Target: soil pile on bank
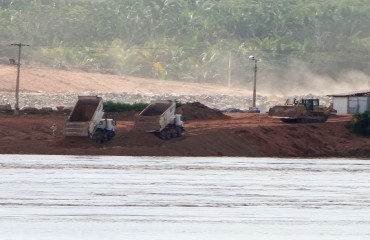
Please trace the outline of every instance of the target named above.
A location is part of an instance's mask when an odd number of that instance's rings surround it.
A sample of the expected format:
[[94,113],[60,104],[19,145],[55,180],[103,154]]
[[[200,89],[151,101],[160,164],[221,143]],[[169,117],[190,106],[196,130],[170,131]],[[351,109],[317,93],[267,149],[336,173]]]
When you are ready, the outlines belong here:
[[[214,109],[210,108],[199,102],[195,102],[191,103],[188,103],[184,104],[176,109],[177,114],[182,114],[185,120],[208,120],[227,119],[230,117],[226,115],[221,111],[216,109]],[[140,112],[131,111],[127,112],[114,112],[110,113],[110,112],[106,113],[107,118],[112,118],[116,120],[134,120],[135,115],[140,114]]]
[[[63,155],[106,155],[129,156],[232,156],[255,157],[304,157],[314,158],[321,157],[362,158],[369,159],[370,153],[370,138],[353,134],[345,127],[351,116],[340,116],[331,118],[325,123],[297,124],[285,124],[279,121],[272,120],[265,114],[235,113],[229,113],[230,119],[195,120],[187,122],[184,136],[165,141],[158,138],[152,134],[133,131],[133,121],[117,121],[117,134],[113,140],[102,144],[91,140],[87,137],[63,137],[63,127],[66,120],[66,116],[33,114],[19,115],[13,115],[0,114],[2,138],[0,140],[0,154],[40,154]],[[57,133],[55,138],[51,133],[50,127],[54,122],[57,126]]]
[[191,103],[187,103],[179,107],[177,110],[178,113],[183,115],[184,119],[187,120],[201,120],[220,119],[228,119],[229,117],[223,114],[220,110],[214,109],[212,109],[206,106],[199,102],[195,102]]
[[140,113],[132,110],[131,111],[121,112],[106,112],[105,115],[108,118],[112,118],[116,120],[117,121],[133,121],[135,119],[135,115],[139,114]]

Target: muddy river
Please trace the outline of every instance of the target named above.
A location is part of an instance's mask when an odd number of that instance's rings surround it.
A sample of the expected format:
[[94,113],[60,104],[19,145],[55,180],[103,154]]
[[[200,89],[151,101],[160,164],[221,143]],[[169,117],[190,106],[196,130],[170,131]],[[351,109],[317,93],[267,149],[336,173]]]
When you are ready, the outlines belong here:
[[19,155],[0,155],[0,239],[5,240],[48,240],[87,239],[91,240],[152,239],[229,239],[316,239],[370,239],[370,161],[362,160],[332,159],[285,159],[263,158],[185,158],[57,156]]

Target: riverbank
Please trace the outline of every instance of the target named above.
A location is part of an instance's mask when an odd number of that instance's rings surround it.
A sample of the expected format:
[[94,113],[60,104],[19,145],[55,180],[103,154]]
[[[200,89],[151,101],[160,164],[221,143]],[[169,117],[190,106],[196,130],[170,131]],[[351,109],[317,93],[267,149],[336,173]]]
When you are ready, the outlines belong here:
[[[117,119],[117,134],[113,140],[103,144],[97,143],[87,138],[71,137],[64,137],[62,132],[66,117],[62,115],[42,115],[38,114],[17,116],[11,115],[0,115],[0,130],[2,134],[0,141],[0,154],[37,154],[60,155],[107,155],[130,156],[232,156],[255,157],[325,158],[329,157],[340,158],[370,158],[370,138],[354,135],[345,127],[351,116],[334,116],[325,123],[295,124],[285,124],[269,118],[264,114],[236,113],[227,113],[228,118],[210,119],[194,119],[186,122],[186,132],[182,137],[165,141],[159,139],[151,134],[133,131],[133,120],[129,117]],[[50,126],[55,122],[58,128],[56,137],[51,136]]]

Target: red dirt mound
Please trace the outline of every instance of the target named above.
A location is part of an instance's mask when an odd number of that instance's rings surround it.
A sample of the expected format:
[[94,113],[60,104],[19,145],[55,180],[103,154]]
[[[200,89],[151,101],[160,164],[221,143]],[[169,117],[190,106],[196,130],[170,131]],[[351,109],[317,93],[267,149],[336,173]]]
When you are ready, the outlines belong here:
[[[182,114],[185,120],[209,120],[224,119],[228,119],[229,117],[219,110],[215,109],[212,109],[206,106],[199,102],[194,102],[192,103],[187,103],[182,105],[182,106],[176,109],[177,113]],[[134,120],[135,115],[140,113],[139,112],[132,111],[128,112],[118,112],[106,113],[107,118],[112,118],[116,120]]]
[[212,109],[206,106],[199,102],[194,102],[192,103],[187,103],[178,108],[177,111],[180,114],[182,114],[185,120],[203,120],[222,119],[228,119],[229,117],[223,114],[220,110],[214,109]]

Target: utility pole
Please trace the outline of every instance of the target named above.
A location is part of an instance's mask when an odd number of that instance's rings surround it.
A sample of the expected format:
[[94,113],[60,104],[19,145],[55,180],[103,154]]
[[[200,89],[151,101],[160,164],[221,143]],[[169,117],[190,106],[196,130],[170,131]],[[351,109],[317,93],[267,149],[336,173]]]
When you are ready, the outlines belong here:
[[253,56],[249,56],[249,59],[255,63],[254,66],[254,78],[253,95],[253,106],[251,107],[255,108],[256,106],[256,88],[257,72],[257,64],[258,60],[257,58]]
[[20,75],[21,57],[21,48],[24,46],[28,46],[30,45],[19,43],[15,43],[17,44],[10,44],[13,46],[18,46],[19,50],[18,55],[17,72],[16,87],[16,91],[15,95],[16,99],[14,115],[19,115],[19,91]]
[[254,74],[254,81],[253,96],[253,107],[256,107],[256,87],[257,71],[257,59],[255,59]]
[[231,51],[229,52],[229,56],[228,71],[228,88],[230,88],[231,84]]

